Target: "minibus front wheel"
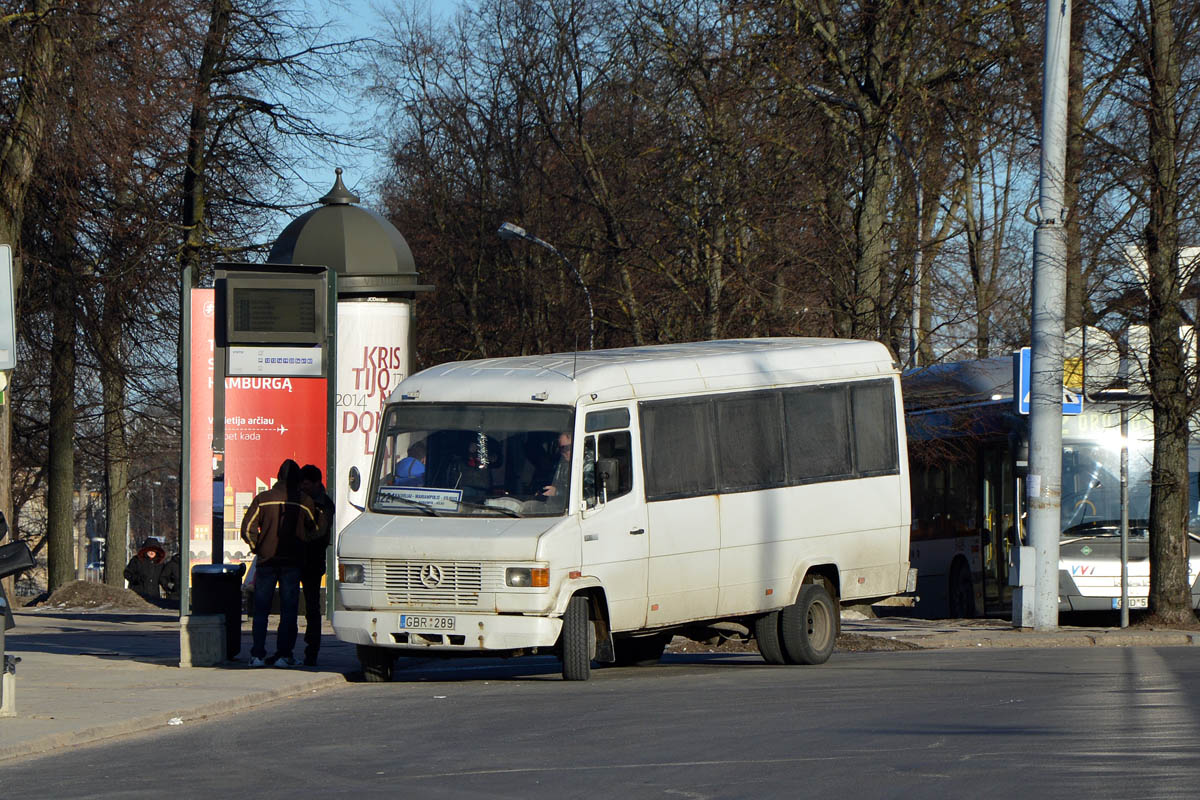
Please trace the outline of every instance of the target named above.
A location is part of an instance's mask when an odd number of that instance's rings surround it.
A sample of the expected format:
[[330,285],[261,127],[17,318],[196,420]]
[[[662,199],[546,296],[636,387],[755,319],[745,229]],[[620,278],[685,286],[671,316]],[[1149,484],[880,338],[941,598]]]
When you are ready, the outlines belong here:
[[590,675],[590,665],[596,650],[596,634],[595,623],[591,620],[589,612],[590,606],[589,598],[584,595],[575,595],[570,600],[563,616],[563,621],[560,637],[560,655],[562,663],[562,675],[564,680],[573,681],[589,680]]
[[836,643],[838,624],[838,610],[830,594],[822,584],[813,583],[802,586],[795,603],[781,610],[780,631],[785,654],[794,664],[813,665],[825,663],[832,653]]

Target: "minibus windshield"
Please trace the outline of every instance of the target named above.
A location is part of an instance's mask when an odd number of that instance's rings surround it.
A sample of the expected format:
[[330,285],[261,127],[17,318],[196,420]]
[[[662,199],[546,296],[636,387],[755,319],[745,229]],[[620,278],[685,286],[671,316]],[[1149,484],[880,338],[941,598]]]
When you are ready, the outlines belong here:
[[375,512],[429,516],[500,516],[515,517],[564,514],[567,506],[572,460],[573,408],[557,406],[473,403],[434,403],[404,402],[391,405],[384,412],[371,489],[370,507]]

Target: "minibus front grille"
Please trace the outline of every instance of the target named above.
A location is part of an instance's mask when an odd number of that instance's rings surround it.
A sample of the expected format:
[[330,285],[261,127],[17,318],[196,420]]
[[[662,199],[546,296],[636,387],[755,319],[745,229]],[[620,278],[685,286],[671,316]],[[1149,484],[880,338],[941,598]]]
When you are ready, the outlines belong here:
[[478,562],[435,562],[434,561],[387,561],[382,564],[382,589],[386,594],[389,604],[425,607],[476,607],[479,602],[479,595],[483,588],[483,575],[482,564]]

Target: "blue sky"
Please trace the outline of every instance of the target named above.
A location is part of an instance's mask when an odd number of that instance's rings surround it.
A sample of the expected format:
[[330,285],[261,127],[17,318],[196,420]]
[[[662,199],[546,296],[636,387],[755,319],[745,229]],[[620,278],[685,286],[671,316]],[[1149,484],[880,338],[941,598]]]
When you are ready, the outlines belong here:
[[[301,203],[314,203],[329,190],[335,180],[334,168],[340,166],[344,169],[343,179],[347,186],[359,196],[363,205],[378,210],[374,186],[380,177],[383,166],[383,153],[376,151],[352,151],[354,152],[320,154],[298,153],[294,166],[300,177],[292,191],[293,201]],[[336,35],[347,38],[366,37],[379,34],[383,21],[383,12],[401,4],[428,7],[435,17],[450,18],[465,0],[334,0],[302,0],[314,18],[340,17],[337,23],[341,29]],[[349,92],[327,98],[331,110],[327,120],[334,126],[344,124],[351,115],[369,121],[374,115],[374,110],[357,106],[358,100]],[[304,212],[307,206],[284,218],[284,226],[294,216]],[[345,9],[345,14],[337,10],[339,6]]]

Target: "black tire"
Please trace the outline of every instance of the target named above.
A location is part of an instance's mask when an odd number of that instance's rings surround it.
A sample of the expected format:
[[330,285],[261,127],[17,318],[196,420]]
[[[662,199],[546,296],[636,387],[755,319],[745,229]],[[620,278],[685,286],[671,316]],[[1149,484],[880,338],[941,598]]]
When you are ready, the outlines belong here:
[[659,663],[666,646],[672,638],[672,634],[656,634],[651,636],[623,638],[614,642],[616,658],[614,664],[618,666],[647,666]]
[[961,558],[953,562],[950,574],[948,586],[948,612],[951,618],[971,618],[976,616],[975,596],[973,583],[969,569]]
[[564,615],[561,636],[562,679],[570,681],[584,681],[589,679],[591,661],[594,656],[596,643],[594,623],[589,619],[589,602],[587,596],[577,595],[571,598]]
[[357,654],[362,667],[364,682],[388,682],[392,681],[395,655],[387,649],[368,645],[357,645]]
[[780,637],[780,614],[777,610],[759,617],[755,622],[755,637],[757,641],[759,652],[767,663],[773,665],[783,665],[787,663]]
[[792,663],[807,665],[822,664],[828,660],[835,647],[838,627],[838,609],[827,590],[821,584],[804,584],[801,589],[796,602],[781,611],[780,629],[785,655]]

